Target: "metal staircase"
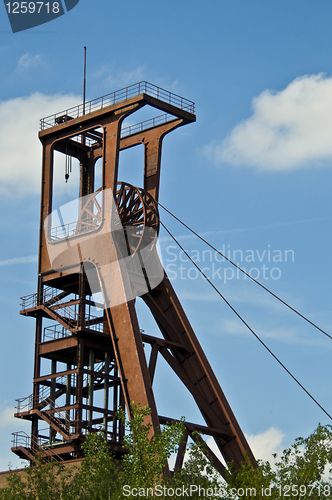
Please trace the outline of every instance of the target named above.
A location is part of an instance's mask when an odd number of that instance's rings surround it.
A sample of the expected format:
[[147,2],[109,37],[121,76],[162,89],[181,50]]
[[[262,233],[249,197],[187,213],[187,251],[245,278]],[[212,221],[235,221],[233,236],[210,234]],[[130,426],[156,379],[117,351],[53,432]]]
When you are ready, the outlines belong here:
[[20,458],[34,462],[36,461],[36,455],[42,462],[46,463],[51,460],[59,462],[63,462],[64,458],[57,454],[55,450],[48,443],[45,438],[41,438],[35,439],[23,431],[12,433],[13,438],[12,441],[12,451],[17,454]]
[[49,425],[66,440],[72,439],[75,432],[75,420],[70,417],[70,413],[64,411],[58,406],[49,398],[48,398],[43,402],[50,408],[42,411],[39,409],[35,409],[34,412]]
[[[49,357],[52,367],[50,372],[34,382],[34,394],[16,400],[16,417],[38,422],[45,421],[49,430],[49,438],[40,437],[38,430],[32,439],[25,432],[15,433],[13,451],[22,458],[32,461],[38,450],[45,460],[49,460],[51,455],[65,456],[67,460],[75,456],[75,451],[87,432],[103,428],[115,445],[123,434],[117,421],[114,410],[103,410],[94,404],[93,395],[95,391],[103,390],[105,386],[117,388],[119,384],[116,368],[112,357],[105,358],[105,348],[109,343],[109,338],[104,332],[104,317],[91,314],[93,303],[87,296],[83,307],[76,293],[59,290],[53,287],[45,287],[42,292],[36,293],[21,298],[21,314],[55,320],[54,324],[46,326],[40,336],[39,350],[47,349],[44,357]],[[77,362],[75,345],[79,344],[80,335],[91,337],[91,333],[96,334],[100,340],[104,359],[98,359],[98,352],[90,359],[88,352],[82,362]],[[53,361],[53,350],[62,352],[67,364],[67,370],[62,372],[57,369],[57,361]],[[117,405],[121,402],[115,398],[114,404]],[[55,447],[58,452],[50,453]],[[82,403],[77,404],[78,397]],[[42,446],[38,443],[41,438]],[[57,403],[61,397],[61,403]]]
[[[77,295],[66,291],[60,291],[52,287],[45,287],[43,291],[21,297],[21,309],[20,313],[23,315],[36,317],[39,311],[42,311],[43,316],[55,321],[64,329],[69,332],[68,335],[76,332],[78,328],[83,327],[93,331],[103,332],[103,317],[94,316],[89,313],[82,318],[79,312],[79,300]],[[75,295],[72,299],[66,302],[61,299],[71,295]],[[90,305],[93,303],[90,300]]]

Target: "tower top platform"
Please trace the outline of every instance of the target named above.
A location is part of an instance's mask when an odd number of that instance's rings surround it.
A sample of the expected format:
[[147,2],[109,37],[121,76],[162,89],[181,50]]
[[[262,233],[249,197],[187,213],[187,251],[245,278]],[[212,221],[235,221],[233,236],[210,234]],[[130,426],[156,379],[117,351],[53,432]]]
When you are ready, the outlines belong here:
[[40,120],[40,131],[39,136],[46,135],[52,131],[48,129],[65,124],[70,121],[75,120],[75,124],[80,119],[84,120],[97,114],[113,111],[119,107],[127,106],[135,102],[142,101],[171,115],[173,120],[175,117],[182,118],[189,122],[196,121],[195,110],[195,103],[185,98],[145,81],[134,84],[103,96],[70,108],[46,117]]

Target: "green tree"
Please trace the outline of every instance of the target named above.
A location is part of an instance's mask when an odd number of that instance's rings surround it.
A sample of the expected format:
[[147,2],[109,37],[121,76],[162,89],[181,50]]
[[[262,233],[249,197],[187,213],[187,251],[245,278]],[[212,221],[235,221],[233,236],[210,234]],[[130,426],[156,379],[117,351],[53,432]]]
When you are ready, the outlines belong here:
[[41,459],[36,467],[27,468],[25,479],[14,473],[9,475],[7,486],[0,491],[0,500],[105,500],[132,499],[141,496],[155,496],[165,499],[184,498],[203,498],[233,500],[258,498],[312,500],[332,498],[332,479],[331,475],[332,455],[332,427],[319,425],[315,432],[307,438],[298,438],[292,446],[282,452],[280,457],[275,456],[275,464],[259,461],[256,469],[246,460],[239,471],[232,470],[232,464],[228,465],[227,483],[214,468],[207,456],[204,446],[194,444],[187,449],[185,462],[181,471],[170,473],[167,466],[167,461],[180,444],[184,429],[184,421],[165,426],[149,440],[150,425],[145,423],[145,417],[150,413],[149,409],[134,405],[132,409],[133,417],[127,424],[127,433],[125,439],[126,454],[122,460],[118,460],[112,455],[102,433],[89,433],[84,446],[85,457],[78,468],[75,464],[66,468],[62,463],[53,463],[44,464]]
[[7,500],[60,500],[66,474],[65,467],[59,463],[44,463],[40,456],[36,456],[37,466],[33,467],[27,468],[24,476],[13,471],[7,478],[7,486],[0,490],[0,499]]
[[[171,479],[167,472],[167,460],[176,449],[179,444],[184,428],[183,422],[175,423],[163,427],[162,431],[157,432],[149,439],[151,424],[144,424],[145,417],[150,414],[150,409],[133,404],[132,409],[132,418],[127,424],[127,433],[124,439],[124,448],[128,451],[121,461],[115,459],[108,447],[102,433],[90,434],[83,446],[85,456],[81,468],[68,486],[65,499],[76,498],[80,500],[90,499],[95,500],[124,498],[124,492],[126,498],[137,498],[129,493],[132,491],[137,492],[141,489],[154,488],[156,484],[166,484]],[[124,420],[124,413],[120,412],[120,417]]]
[[[276,461],[273,466],[268,462],[259,461],[259,467],[254,471],[248,463],[244,463],[239,473],[228,477],[228,493],[234,492],[239,490],[250,493],[250,488],[256,488],[256,498],[269,498],[273,499],[290,498],[297,500],[309,499],[313,500],[332,499],[332,426],[328,425],[324,426],[320,425],[308,438],[297,438],[294,444],[282,452],[280,459],[275,453],[274,457]],[[243,494],[240,498],[253,498],[250,494]],[[236,498],[235,494],[230,497]]]

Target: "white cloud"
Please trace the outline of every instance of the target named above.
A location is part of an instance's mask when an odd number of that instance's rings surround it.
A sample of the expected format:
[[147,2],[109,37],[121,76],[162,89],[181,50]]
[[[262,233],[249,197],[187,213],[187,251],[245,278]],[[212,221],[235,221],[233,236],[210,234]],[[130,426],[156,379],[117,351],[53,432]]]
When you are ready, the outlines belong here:
[[8,465],[11,464],[13,468],[20,468],[25,466],[28,464],[20,459],[11,451],[12,441],[12,432],[18,432],[23,431],[29,435],[31,432],[31,422],[26,420],[20,419],[14,417],[15,409],[14,407],[5,407],[0,412],[0,471],[8,470]]
[[14,415],[15,409],[12,407],[7,407],[0,412],[0,428],[6,427],[11,425],[15,422]]
[[27,256],[9,259],[4,260],[0,260],[0,266],[3,266],[14,265],[23,263],[24,264],[30,263],[34,263],[38,261],[38,256],[36,255],[29,255],[31,256]]
[[285,436],[282,431],[274,427],[270,427],[270,428],[263,432],[259,434],[253,435],[247,435],[246,438],[253,453],[256,458],[265,461],[269,461],[273,463],[274,461],[272,454],[281,452],[283,448],[282,443]]
[[[179,80],[170,81],[168,76],[158,75],[153,75],[147,66],[143,65],[135,66],[128,66],[121,68],[112,66],[111,64],[103,64],[99,70],[95,72],[89,85],[89,91],[95,86],[99,89],[98,93],[102,85],[106,93],[109,93],[128,86],[132,85],[141,81],[153,81],[158,82],[158,86],[165,88],[175,93],[179,93]],[[133,121],[132,123],[128,117],[125,122],[127,126],[138,122],[133,117]]]
[[35,93],[27,97],[21,97],[0,102],[0,194],[10,197],[28,196],[40,193],[41,162],[42,154],[41,144],[38,138],[39,120],[44,117],[75,105],[82,101],[80,97],[72,95],[54,95],[50,96],[39,93]]
[[[289,343],[300,342],[301,344],[305,340],[298,337],[298,333],[295,329],[289,328],[272,328],[267,326],[264,328],[252,328],[255,332],[260,338],[269,339],[273,339]],[[251,336],[253,335],[249,330],[237,317],[233,319],[222,319],[219,325],[220,331],[223,335],[242,336]]]
[[34,56],[29,53],[27,53],[20,57],[16,69],[16,71],[25,71],[36,68],[39,66],[43,66],[47,63],[45,63],[41,54],[37,54]]
[[[268,461],[272,464],[274,463],[274,459],[272,455],[275,453],[280,453],[283,448],[282,443],[285,437],[284,433],[280,430],[274,427],[270,427],[270,428],[263,432],[258,434],[252,435],[246,435],[246,438],[251,449],[256,459],[260,459],[264,461]],[[207,438],[207,444],[223,464],[226,464],[220,452],[217,447],[213,438]]]
[[[275,461],[273,454],[277,453],[279,455],[281,454],[284,448],[283,443],[285,435],[282,431],[274,427],[271,427],[264,431],[258,434],[248,435],[245,436],[252,451],[256,459],[259,459],[263,461],[269,461],[273,467]],[[226,466],[225,460],[221,454],[213,438],[205,436],[206,443],[207,445],[221,462],[222,464]],[[173,454],[169,462],[169,465],[172,470],[175,466],[176,454]],[[188,449],[185,454],[184,461],[187,461],[189,457]]]
[[103,65],[99,71],[95,73],[94,78],[98,83],[99,87],[102,80],[103,85],[107,92],[111,92],[143,80],[145,79],[146,70],[145,66],[139,66],[135,68],[125,69],[117,69],[107,64]]
[[[251,226],[240,228],[227,229],[214,231],[198,232],[199,236],[205,239],[211,236],[215,237],[219,235],[225,234],[240,233],[252,231],[259,231],[263,229],[280,228],[301,224],[314,223],[324,221],[328,221],[332,219],[332,217],[309,218],[292,221],[282,222],[271,224],[262,225],[256,226]],[[194,233],[190,233],[185,235],[174,236],[177,241],[184,241],[197,240],[198,237]],[[171,242],[175,243],[173,238],[169,236],[163,236],[158,239],[159,243]],[[215,248],[219,245],[214,244]]]
[[0,429],[5,428],[10,428],[10,432],[11,431],[21,430],[22,428],[26,430],[30,429],[31,423],[14,417],[14,412],[15,414],[16,410],[14,407],[7,407],[0,411]]
[[[261,339],[270,347],[269,340],[276,340],[283,343],[292,344],[311,345],[316,347],[320,345],[326,349],[330,349],[330,342],[325,339],[322,335],[318,336],[307,331],[302,328],[293,327],[286,323],[284,326],[271,326],[271,321],[267,318],[264,324],[260,322],[257,326],[257,319],[254,323],[252,320],[248,321],[249,325],[260,339]],[[238,318],[234,317],[229,319],[223,318],[218,321],[216,326],[213,327],[213,334],[221,336],[226,335],[244,337],[252,337],[253,341],[256,341],[253,335],[250,331]]]
[[297,169],[306,166],[321,166],[331,162],[332,158],[332,77],[326,77],[322,74],[299,77],[292,81],[285,89],[278,92],[266,90],[252,100],[253,115],[236,126],[231,132],[226,139],[216,146],[209,146],[205,149],[207,154],[218,162],[227,162],[234,165],[250,166],[262,171],[273,171],[284,172]]

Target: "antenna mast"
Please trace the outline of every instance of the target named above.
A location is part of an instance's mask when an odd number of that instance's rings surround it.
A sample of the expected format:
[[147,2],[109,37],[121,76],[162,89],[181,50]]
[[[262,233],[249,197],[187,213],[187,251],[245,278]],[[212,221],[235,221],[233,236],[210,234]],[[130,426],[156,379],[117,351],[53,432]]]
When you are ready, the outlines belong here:
[[84,47],[84,71],[83,88],[83,115],[85,115],[85,111],[86,93],[86,49],[87,49],[85,45]]

